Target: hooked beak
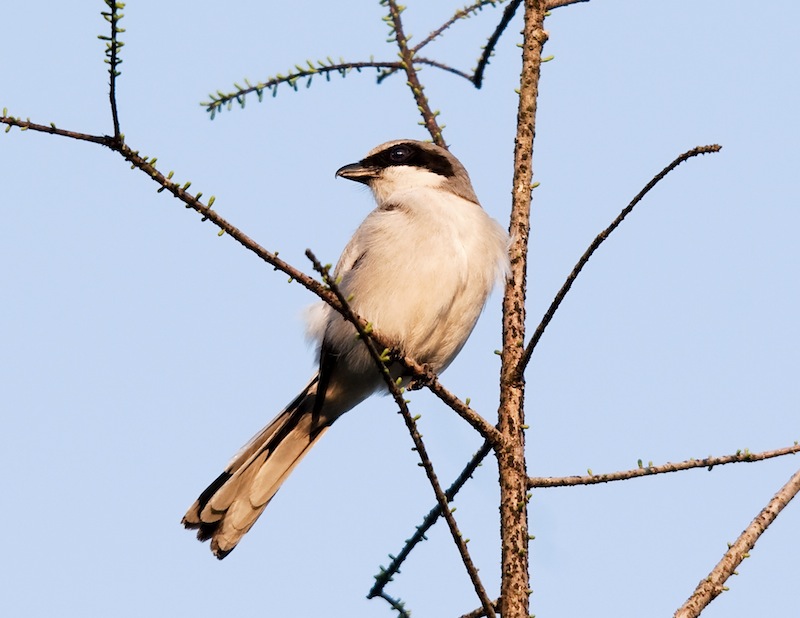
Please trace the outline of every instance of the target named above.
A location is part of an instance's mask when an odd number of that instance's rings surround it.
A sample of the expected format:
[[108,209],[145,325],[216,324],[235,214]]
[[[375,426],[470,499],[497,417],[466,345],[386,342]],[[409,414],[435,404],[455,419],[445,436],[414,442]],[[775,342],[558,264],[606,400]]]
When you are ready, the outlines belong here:
[[343,166],[337,170],[335,176],[344,178],[365,184],[369,184],[374,179],[378,177],[378,170],[373,167],[365,166],[360,162]]

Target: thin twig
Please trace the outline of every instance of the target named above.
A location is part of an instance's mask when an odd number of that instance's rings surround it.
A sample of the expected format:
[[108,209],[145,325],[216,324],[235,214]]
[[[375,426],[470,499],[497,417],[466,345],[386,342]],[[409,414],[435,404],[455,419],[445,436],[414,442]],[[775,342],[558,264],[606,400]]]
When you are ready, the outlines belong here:
[[[472,83],[472,76],[460,70],[438,61],[432,60],[428,58],[420,57],[415,57],[415,64],[427,65],[456,75],[463,78]],[[396,63],[397,66],[388,69],[380,73],[376,80],[379,85],[387,78],[393,75],[402,68],[401,63]]]
[[81,141],[85,141],[98,144],[114,149],[114,139],[109,136],[100,136],[88,134],[57,128],[54,124],[44,125],[31,122],[30,119],[23,120],[17,117],[8,116],[4,109],[4,115],[0,115],[0,124],[5,124],[7,127],[6,132],[11,127],[18,127],[23,131],[30,130],[69,138]]
[[353,324],[360,338],[366,345],[370,355],[381,374],[404,420],[429,481],[447,522],[453,538],[477,595],[488,616],[493,617],[494,611],[479,576],[451,510],[448,506],[448,499],[441,487],[416,424],[416,419],[412,416],[398,384],[393,377],[387,365],[389,358],[386,351],[380,353],[376,347],[371,335],[363,326],[361,320],[351,309],[345,297],[329,272],[329,268],[321,264],[311,251],[307,250],[306,255],[312,263],[315,270],[319,272],[344,309],[343,314],[346,319]]
[[[427,539],[426,534],[443,513],[441,505],[437,503],[424,518],[422,523],[416,529],[413,535],[407,540],[399,553],[395,556],[390,555],[392,560],[388,567],[382,568],[379,574],[375,576],[376,582],[368,594],[368,598],[379,596],[384,597],[384,589],[399,571],[402,564],[417,544]],[[466,482],[470,479],[485,457],[491,452],[492,444],[487,440],[472,458],[456,479],[446,491],[447,503],[451,502]]]
[[500,38],[522,2],[522,0],[513,0],[505,9],[498,25],[485,46],[476,68],[474,72],[472,80],[476,88],[481,88],[485,69],[494,50]]
[[552,477],[532,477],[528,479],[528,487],[533,488],[562,487],[598,484],[691,469],[698,468],[706,468],[710,471],[714,467],[733,463],[754,462],[793,454],[800,453],[800,444],[796,443],[791,446],[758,453],[751,453],[746,449],[730,455],[700,459],[692,459],[677,463],[668,463],[657,466],[650,465],[644,466],[640,464],[638,468],[629,470],[603,474],[591,474],[587,476]]
[[427,65],[453,74],[463,78],[471,82],[472,80],[472,76],[460,70],[438,61],[422,57],[415,57],[414,63],[418,64]]
[[596,250],[621,223],[625,218],[652,188],[674,169],[688,159],[698,155],[719,152],[722,146],[714,144],[705,146],[698,146],[680,155],[648,182],[645,186],[621,212],[613,222],[595,238],[576,264],[547,310],[527,346],[516,371],[517,376],[521,378],[530,360],[532,353],[555,314],[564,298],[569,291],[578,275]]
[[478,0],[477,2],[456,11],[454,15],[433,31],[424,39],[418,44],[411,49],[415,53],[430,43],[441,35],[446,30],[457,22],[474,14],[485,6],[491,4],[493,6],[505,0]]
[[410,611],[405,608],[405,602],[398,598],[393,597],[384,592],[376,596],[379,596],[386,601],[394,610],[398,612],[398,618],[411,618]]
[[109,38],[105,36],[98,37],[107,41],[106,54],[107,58],[105,62],[109,64],[109,98],[114,132],[113,136],[116,141],[121,139],[120,127],[116,95],[116,79],[120,74],[116,67],[123,62],[118,56],[123,43],[117,39],[119,34],[125,31],[119,27],[119,21],[125,16],[119,12],[126,5],[115,0],[106,0],[106,5],[110,8],[110,12],[101,12],[105,19],[109,22],[111,31]]
[[148,175],[164,189],[183,202],[186,207],[194,210],[202,215],[204,221],[209,220],[223,232],[277,270],[281,271],[339,311],[341,311],[338,301],[324,286],[317,281],[278,257],[278,254],[267,250],[239,229],[227,221],[207,204],[188,192],[186,184],[182,185],[172,181],[165,176],[152,165],[149,160],[124,144],[115,149],[135,168],[139,169]]
[[297,67],[297,71],[292,71],[285,75],[280,74],[254,85],[249,83],[244,87],[234,84],[237,90],[227,93],[218,91],[209,95],[210,101],[201,103],[212,116],[216,113],[235,102],[243,107],[245,97],[254,93],[261,99],[265,91],[271,91],[273,95],[276,94],[278,85],[287,84],[296,90],[298,81],[322,75],[328,78],[332,74],[337,73],[343,76],[354,70],[359,72],[363,69],[390,70],[399,70],[403,68],[402,62],[395,62],[362,61],[364,62],[345,62],[311,65],[307,68]]
[[695,591],[685,603],[674,613],[675,618],[696,618],[709,603],[727,589],[724,585],[728,578],[735,573],[736,569],[749,554],[762,534],[775,520],[784,507],[789,503],[800,490],[800,469],[790,479],[775,495],[729,548],[722,558],[706,578],[699,583]]
[[[486,616],[485,610],[482,608],[479,608],[461,616],[460,618],[482,618]],[[493,607],[497,610],[499,609],[500,599],[498,599],[493,602]]]
[[414,377],[415,383],[426,387],[441,400],[473,427],[480,435],[494,446],[499,446],[501,439],[501,435],[498,429],[479,414],[470,408],[467,403],[461,400],[441,385],[437,375],[428,367],[419,363],[414,359],[408,356],[397,358]]
[[[441,35],[446,30],[459,20],[470,17],[485,6],[490,4],[494,6],[506,0],[482,0],[471,5],[459,10],[449,19],[443,24],[428,35],[423,41],[412,48],[412,51],[415,55],[415,63],[420,64],[427,64],[462,77],[475,85],[475,75],[467,73],[436,61],[418,57],[416,55],[421,49]],[[382,73],[378,79],[378,83],[396,72],[398,68],[391,68]]]
[[22,130],[29,130],[46,133],[102,145],[118,153],[135,168],[141,170],[153,179],[160,187],[159,191],[167,191],[184,203],[186,207],[194,210],[203,216],[203,221],[209,220],[223,232],[230,236],[244,247],[275,268],[283,272],[336,309],[341,311],[338,301],[322,284],[279,258],[276,253],[270,252],[222,217],[208,205],[187,191],[187,186],[173,182],[153,165],[146,157],[110,136],[98,136],[60,129],[52,125],[47,126],[8,116],[0,116],[0,124],[18,127]]
[[402,9],[395,0],[385,0],[389,10],[389,19],[398,47],[402,65],[406,75],[408,85],[414,97],[424,125],[431,137],[433,142],[446,149],[446,144],[442,135],[442,129],[436,120],[436,114],[431,109],[423,87],[418,77],[417,71],[414,65],[415,53],[408,45],[408,39],[404,32],[401,17]]
[[547,10],[549,11],[554,9],[579,3],[589,2],[591,0],[548,0],[547,5]]
[[[244,79],[246,86],[234,85],[236,90],[225,93],[219,90],[209,95],[210,101],[201,103],[213,119],[217,113],[226,108],[230,109],[234,103],[244,107],[247,96],[256,92],[260,101],[265,91],[271,91],[274,97],[279,85],[287,84],[296,91],[301,80],[306,80],[306,85],[310,85],[312,79],[318,75],[324,75],[329,81],[331,74],[338,73],[343,76],[354,70],[359,72],[363,69],[373,68],[379,71],[378,83],[399,71],[404,71],[423,118],[423,124],[438,144],[444,146],[441,130],[435,119],[436,114],[430,109],[417,76],[415,65],[427,65],[461,77],[479,87],[488,58],[503,30],[497,31],[491,40],[485,53],[485,60],[479,65],[480,75],[476,84],[475,75],[452,67],[442,62],[417,56],[421,49],[440,36],[457,21],[472,16],[485,6],[500,4],[505,0],[480,0],[459,10],[420,43],[412,47],[408,47],[408,39],[403,32],[399,16],[405,8],[396,3],[385,0],[390,9],[389,22],[401,53],[401,61],[385,62],[371,61],[357,62],[334,62],[328,57],[328,63],[306,61],[307,68],[296,64],[295,70],[285,75],[279,74],[255,85]],[[514,0],[518,6],[520,0]]]

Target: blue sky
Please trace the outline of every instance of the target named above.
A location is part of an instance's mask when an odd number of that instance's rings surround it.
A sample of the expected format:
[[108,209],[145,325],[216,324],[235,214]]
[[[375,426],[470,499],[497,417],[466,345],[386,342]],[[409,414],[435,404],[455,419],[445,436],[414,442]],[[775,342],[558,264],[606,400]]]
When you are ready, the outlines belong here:
[[[0,315],[4,490],[0,499],[6,531],[3,594],[9,616],[324,615],[389,616],[385,602],[365,599],[374,575],[434,503],[401,420],[388,399],[374,398],[340,420],[292,476],[238,549],[221,564],[178,523],[184,511],[245,441],[295,395],[313,371],[313,354],[304,341],[302,311],[314,298],[250,255],[102,147],[15,130],[0,136],[3,288]],[[553,12],[537,126],[529,301],[531,330],[583,250],[654,174],[680,153],[698,144],[721,143],[722,153],[688,161],[657,187],[592,259],[546,333],[528,369],[529,465],[535,475],[566,475],[634,468],[638,459],[657,463],[787,446],[800,437],[798,246],[797,145],[800,141],[796,2],[776,1],[756,11],[744,1],[650,3],[596,0]],[[306,247],[331,263],[372,204],[369,193],[332,175],[380,142],[399,137],[424,138],[412,98],[398,77],[376,86],[371,72],[324,82],[209,119],[198,102],[244,77],[258,81],[312,58],[395,59],[378,2],[319,3],[313,10],[288,3],[131,2],[126,10],[119,108],[126,141],[215,201],[215,209],[262,244],[307,271]],[[792,457],[600,486],[536,491],[531,506],[532,607],[537,616],[670,616],[798,465]],[[0,105],[13,115],[88,133],[110,133],[100,3],[11,3],[1,39]],[[430,68],[421,72],[433,107],[441,110],[447,142],[469,170],[485,209],[505,225],[508,217],[521,23],[517,18],[499,46],[481,89]],[[794,602],[800,529],[799,505],[791,503],[703,616],[783,615]],[[444,526],[435,528],[388,591],[405,599],[416,616],[457,616],[478,606]],[[494,294],[469,343],[442,381],[490,419],[496,414],[500,295]],[[456,501],[458,519],[492,597],[499,582],[496,468],[488,461]],[[410,396],[440,477],[447,483],[481,442],[471,429],[424,391]],[[430,47],[429,55],[469,70],[501,12],[488,8]],[[461,5],[417,3],[403,13],[417,42]]]

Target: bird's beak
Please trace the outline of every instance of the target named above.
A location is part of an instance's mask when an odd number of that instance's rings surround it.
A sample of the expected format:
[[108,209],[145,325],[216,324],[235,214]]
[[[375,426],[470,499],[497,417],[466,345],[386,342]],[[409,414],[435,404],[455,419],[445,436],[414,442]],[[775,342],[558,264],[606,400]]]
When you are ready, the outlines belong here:
[[336,175],[337,177],[341,177],[365,184],[369,184],[371,180],[375,179],[378,175],[378,171],[376,168],[364,165],[360,162],[346,165],[337,170]]

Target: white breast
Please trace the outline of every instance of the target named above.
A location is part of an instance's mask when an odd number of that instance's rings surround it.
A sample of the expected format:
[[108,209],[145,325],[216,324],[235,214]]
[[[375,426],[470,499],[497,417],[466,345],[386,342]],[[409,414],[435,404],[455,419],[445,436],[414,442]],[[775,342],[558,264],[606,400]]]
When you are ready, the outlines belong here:
[[[439,371],[447,367],[464,344],[473,328],[495,281],[508,271],[508,237],[504,230],[476,204],[438,188],[438,182],[421,185],[415,181],[414,188],[404,189],[402,182],[376,193],[380,206],[363,221],[343,253],[336,270],[342,292],[351,297],[352,308],[407,354]],[[363,345],[355,337],[354,329],[325,305],[311,313],[310,334],[339,352],[342,359],[355,371],[375,371]]]

